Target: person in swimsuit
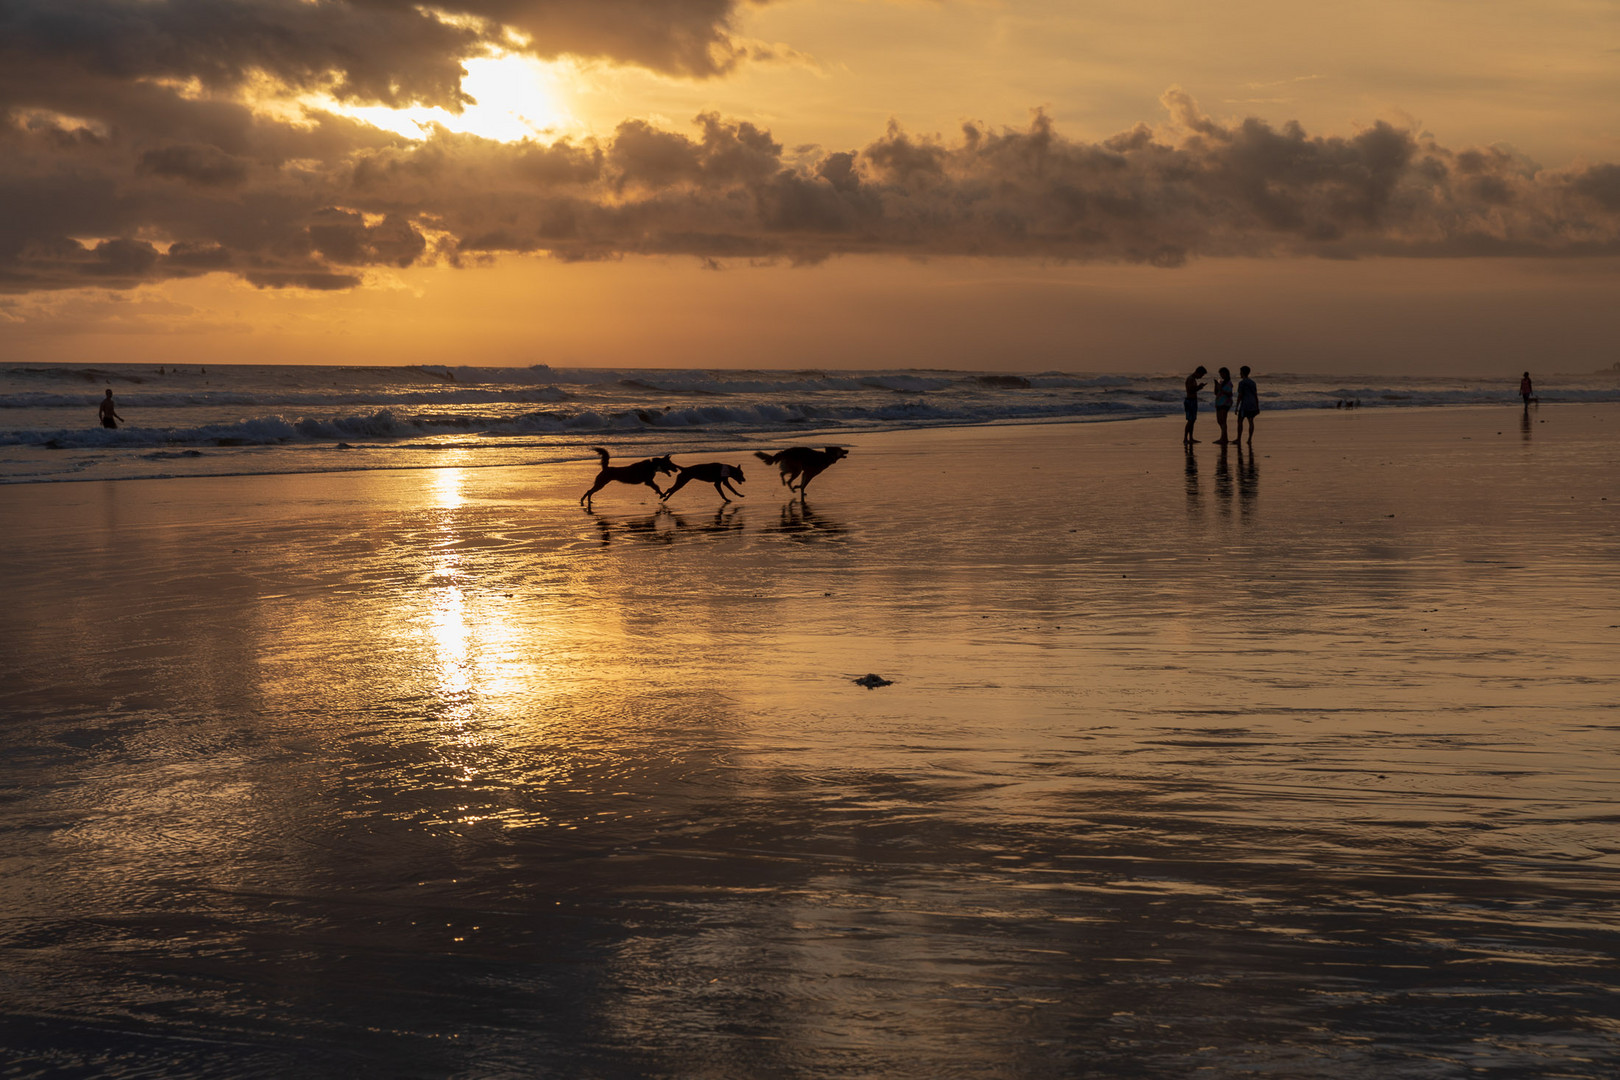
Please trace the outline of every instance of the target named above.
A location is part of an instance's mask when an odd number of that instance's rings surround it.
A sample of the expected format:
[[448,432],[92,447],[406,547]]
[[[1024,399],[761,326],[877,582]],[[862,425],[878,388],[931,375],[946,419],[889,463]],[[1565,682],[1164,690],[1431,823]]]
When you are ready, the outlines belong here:
[[108,389],[99,406],[99,417],[102,424],[105,428],[117,429],[119,421],[125,420],[116,411],[112,390]]
[[1238,414],[1237,441],[1243,440],[1243,426],[1246,418],[1249,428],[1248,442],[1252,442],[1254,427],[1254,420],[1259,410],[1258,393],[1256,384],[1250,376],[1250,367],[1245,365],[1240,368],[1240,378],[1237,388],[1237,410]]
[[1220,429],[1220,437],[1217,441],[1217,445],[1225,445],[1229,443],[1227,420],[1233,399],[1233,386],[1229,369],[1222,366],[1218,371],[1218,376],[1213,389],[1215,411],[1217,423]]
[[1198,410],[1198,393],[1207,384],[1199,381],[1199,378],[1207,373],[1207,369],[1200,364],[1187,378],[1185,384],[1186,396],[1184,402],[1184,409],[1186,420],[1184,431],[1184,444],[1189,446],[1198,441],[1192,436]]

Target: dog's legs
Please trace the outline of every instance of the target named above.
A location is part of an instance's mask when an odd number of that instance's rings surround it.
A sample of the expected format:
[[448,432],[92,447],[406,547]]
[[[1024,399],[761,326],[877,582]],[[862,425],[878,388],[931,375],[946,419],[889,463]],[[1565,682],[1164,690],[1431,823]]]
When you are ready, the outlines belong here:
[[596,481],[593,487],[582,496],[579,501],[587,510],[591,510],[591,499],[594,494],[606,486],[607,480],[599,476]]
[[650,478],[644,483],[653,489],[655,493],[662,498],[664,492],[658,486],[653,478]]
[[723,478],[721,483],[723,483],[728,490],[739,497],[745,497],[743,493],[732,485],[729,478]]
[[667,502],[670,497],[688,482],[689,477],[684,474],[679,476],[674,484],[660,495],[661,500]]

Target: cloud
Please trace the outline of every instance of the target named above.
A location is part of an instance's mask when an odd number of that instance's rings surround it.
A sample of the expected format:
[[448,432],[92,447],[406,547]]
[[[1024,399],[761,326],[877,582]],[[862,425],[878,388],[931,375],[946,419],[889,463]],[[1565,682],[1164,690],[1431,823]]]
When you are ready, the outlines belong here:
[[394,106],[437,105],[456,111],[469,100],[461,88],[464,59],[515,48],[543,58],[572,56],[647,67],[667,74],[703,78],[725,73],[746,60],[799,60],[790,50],[738,38],[731,27],[740,0],[438,0],[430,5],[410,0],[107,0],[0,0],[0,105],[26,104],[76,79],[117,81],[158,80],[197,86],[209,92],[232,92],[265,78],[294,91],[325,91],[341,102]]
[[109,2],[60,3],[56,0],[2,0],[0,8],[0,66],[11,71],[0,88],[9,102],[28,97],[30,82],[45,90],[72,76],[119,80],[157,79],[196,82],[208,90],[234,90],[259,73],[301,90],[328,88],[339,99],[400,105],[417,102],[455,106],[460,102],[461,57],[474,55],[495,28],[456,24],[425,8],[382,0],[371,3],[305,3],[298,0],[145,0],[141,3]]
[[204,186],[227,186],[241,183],[247,176],[248,163],[212,145],[181,142],[141,152],[136,169],[160,176],[184,180]]
[[782,47],[739,38],[731,27],[738,0],[587,0],[454,0],[445,7],[455,12],[499,21],[531,37],[529,51],[544,58],[570,55],[636,64],[667,73],[695,77],[709,77],[727,72],[746,60],[803,60],[797,53]]
[[[0,293],[127,285],[221,271],[266,288],[344,289],[362,285],[367,267],[471,266],[517,251],[577,262],[639,254],[680,254],[701,260],[776,259],[802,264],[863,253],[1034,258],[1176,266],[1196,257],[1579,255],[1620,253],[1620,166],[1587,163],[1550,171],[1504,149],[1445,147],[1427,134],[1385,122],[1348,134],[1312,134],[1295,125],[1211,118],[1179,87],[1165,92],[1163,118],[1098,141],[1069,138],[1040,113],[1021,129],[966,125],[950,141],[893,124],[863,146],[814,155],[756,124],[707,112],[679,132],[632,119],[602,140],[502,143],[437,129],[415,142],[333,114],[308,113],[297,124],[140,73],[187,70],[182,47],[128,58],[98,31],[81,30],[57,43],[55,56],[81,56],[79,74],[19,96],[17,75],[0,65],[0,90],[11,95],[0,136]],[[584,33],[585,7],[490,2],[433,8],[512,24],[541,12]],[[463,23],[426,24],[416,7],[376,0],[344,17],[395,18],[458,49]],[[677,14],[719,34],[732,8],[718,2],[669,5],[664,29]],[[225,1],[218,6],[297,24],[305,9],[348,5]],[[448,93],[425,62],[416,81],[391,83],[393,93]],[[47,7],[0,0],[1,19],[36,18]],[[126,11],[180,6],[152,0],[140,5],[110,5]],[[218,71],[246,71],[224,51]],[[347,71],[355,87],[370,77]]]

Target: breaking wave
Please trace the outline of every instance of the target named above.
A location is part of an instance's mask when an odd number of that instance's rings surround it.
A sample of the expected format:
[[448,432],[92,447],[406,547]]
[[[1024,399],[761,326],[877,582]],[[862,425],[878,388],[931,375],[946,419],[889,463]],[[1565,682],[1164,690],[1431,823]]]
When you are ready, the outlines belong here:
[[[645,446],[652,451],[698,442],[836,439],[864,431],[940,426],[1087,421],[1181,414],[1184,374],[1039,373],[973,372],[914,369],[867,371],[522,367],[439,365],[385,367],[272,365],[160,366],[109,364],[0,366],[0,483],[130,476],[158,461],[173,462],[177,472],[192,476],[230,459],[260,472],[309,468],[298,448],[366,446],[365,468],[395,467],[416,449],[474,448],[505,461],[538,445],[569,453],[597,442]],[[1262,410],[1517,405],[1517,378],[1315,376],[1268,373],[1259,379]],[[1537,380],[1543,403],[1620,401],[1620,371]],[[127,422],[117,430],[98,427],[95,406],[109,388]]]

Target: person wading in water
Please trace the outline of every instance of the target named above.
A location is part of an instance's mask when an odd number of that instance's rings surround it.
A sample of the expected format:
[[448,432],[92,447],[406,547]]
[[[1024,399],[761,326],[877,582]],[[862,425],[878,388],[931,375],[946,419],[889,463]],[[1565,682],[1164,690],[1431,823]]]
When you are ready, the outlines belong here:
[[99,417],[102,424],[105,428],[117,429],[119,422],[125,420],[116,411],[112,389],[107,389],[99,407]]

